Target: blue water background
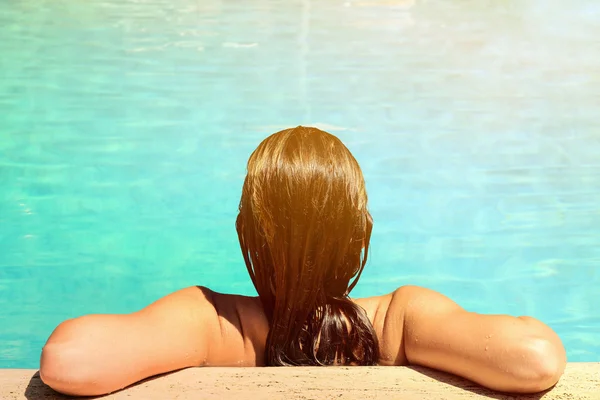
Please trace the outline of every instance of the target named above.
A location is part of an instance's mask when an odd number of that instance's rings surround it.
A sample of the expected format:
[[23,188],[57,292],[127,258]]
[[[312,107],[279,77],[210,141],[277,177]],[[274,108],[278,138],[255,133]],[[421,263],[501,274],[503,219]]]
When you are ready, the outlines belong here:
[[247,157],[264,137],[280,129],[301,124],[319,126],[342,138],[363,167],[375,224],[370,261],[354,296],[383,294],[407,283],[438,289],[471,311],[536,316],[554,328],[566,344],[570,361],[600,361],[600,118],[600,4],[592,0],[563,2],[532,0],[492,2],[478,0],[272,1],[169,0],[3,1],[0,16],[0,367],[36,368],[43,343],[59,321],[86,313],[130,313],[176,289],[198,283],[228,293],[254,294],[239,250],[234,224]]

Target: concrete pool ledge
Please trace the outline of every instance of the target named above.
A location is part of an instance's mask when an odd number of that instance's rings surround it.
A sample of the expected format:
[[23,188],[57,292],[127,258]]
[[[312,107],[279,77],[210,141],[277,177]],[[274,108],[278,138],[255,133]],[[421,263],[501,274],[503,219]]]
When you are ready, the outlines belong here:
[[[100,398],[105,399],[142,399],[146,400],[171,399],[183,400],[212,399],[246,399],[250,400],[299,399],[307,400],[312,399],[395,399],[410,400],[433,399],[495,399],[499,400],[518,399],[571,399],[575,400],[586,399],[600,400],[600,363],[570,363],[559,383],[549,391],[533,395],[510,395],[489,391],[463,379],[424,368],[397,367],[261,368],[192,368],[145,381],[119,392]],[[42,383],[36,370],[5,370],[0,370],[0,399],[57,400],[70,398],[56,393]]]

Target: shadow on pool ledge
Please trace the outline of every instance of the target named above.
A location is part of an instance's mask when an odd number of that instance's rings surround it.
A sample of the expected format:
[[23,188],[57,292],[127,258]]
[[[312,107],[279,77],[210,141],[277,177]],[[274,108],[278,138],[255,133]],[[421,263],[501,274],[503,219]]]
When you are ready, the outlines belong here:
[[136,386],[143,385],[150,381],[158,379],[164,376],[176,373],[176,371],[170,373],[162,374],[150,377],[109,395],[95,396],[77,397],[64,395],[57,392],[42,382],[39,371],[36,371],[31,378],[25,390],[24,397],[28,400],[37,400],[42,399],[55,400],[76,399],[80,398],[89,399],[100,399],[104,398],[108,399],[120,393],[125,392],[129,389]]
[[[111,395],[95,397],[105,399],[139,399],[219,399],[327,399],[331,398],[356,399],[400,399],[404,400],[423,399],[461,399],[484,398],[500,400],[519,399],[527,400],[554,399],[598,399],[596,392],[599,382],[600,363],[578,363],[569,365],[565,374],[557,386],[549,391],[531,395],[516,395],[493,392],[467,380],[444,373],[421,367],[363,367],[307,368],[303,367],[283,368],[192,368],[147,379]],[[4,397],[8,392],[0,391],[0,397],[10,399],[20,399],[28,376],[29,381],[24,391],[24,398],[31,400],[60,400],[74,398],[58,394],[42,383],[38,371],[31,375],[24,375],[20,392],[12,391],[10,397]],[[32,370],[23,370],[22,374],[31,374]]]
[[510,399],[517,397],[520,399],[535,400],[541,399],[553,389],[533,394],[521,395],[502,393],[485,388],[471,381],[449,374],[423,367],[410,367],[408,368],[426,376],[431,378],[432,380],[451,385],[461,390],[467,391],[477,396],[483,396],[488,398],[501,400]]

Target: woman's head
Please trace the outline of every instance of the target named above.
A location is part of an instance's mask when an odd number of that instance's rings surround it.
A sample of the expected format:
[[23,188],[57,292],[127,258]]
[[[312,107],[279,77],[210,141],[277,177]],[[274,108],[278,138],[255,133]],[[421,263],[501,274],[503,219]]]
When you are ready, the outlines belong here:
[[244,184],[236,227],[247,267],[271,323],[266,352],[267,363],[271,365],[304,365],[361,363],[375,356],[373,346],[365,346],[365,329],[372,334],[370,323],[364,326],[364,311],[356,307],[347,297],[359,278],[367,259],[372,223],[367,207],[367,198],[364,181],[359,165],[346,147],[334,136],[314,128],[299,127],[275,133],[264,140],[252,154],[248,162],[248,171]]

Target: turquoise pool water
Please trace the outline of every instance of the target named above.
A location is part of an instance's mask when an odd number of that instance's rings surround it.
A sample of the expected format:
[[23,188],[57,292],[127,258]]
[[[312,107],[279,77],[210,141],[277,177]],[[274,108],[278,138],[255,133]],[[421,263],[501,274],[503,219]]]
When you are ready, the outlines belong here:
[[472,311],[536,316],[551,325],[565,341],[570,361],[600,361],[600,155],[600,5],[592,0],[554,4],[541,0],[505,1],[331,1],[107,0],[73,1],[22,0],[1,3],[0,36],[0,367],[35,368],[44,341],[61,320],[87,313],[131,312],[178,288],[201,283],[218,291],[254,294],[238,247],[234,223],[247,157],[261,139],[278,129],[302,124],[320,126],[343,139],[364,168],[375,223],[372,257],[354,295],[367,296],[388,292],[403,284],[424,285],[441,291]]

